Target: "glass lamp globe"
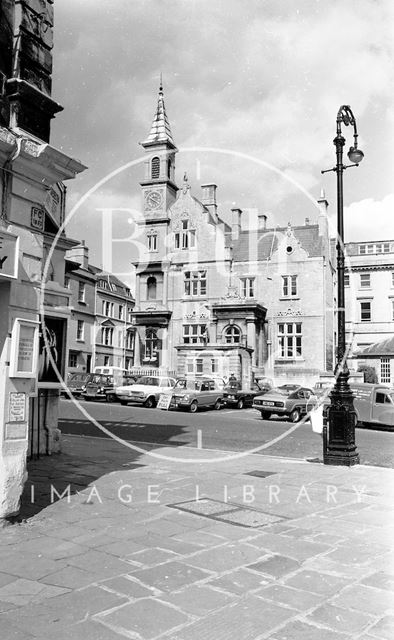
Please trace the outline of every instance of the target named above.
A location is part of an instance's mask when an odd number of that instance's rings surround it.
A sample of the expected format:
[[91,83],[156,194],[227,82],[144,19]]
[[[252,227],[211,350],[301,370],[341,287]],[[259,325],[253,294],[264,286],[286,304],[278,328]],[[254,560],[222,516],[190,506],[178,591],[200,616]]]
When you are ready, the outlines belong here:
[[349,159],[352,163],[358,164],[363,160],[364,154],[361,150],[356,147],[351,146],[347,154]]

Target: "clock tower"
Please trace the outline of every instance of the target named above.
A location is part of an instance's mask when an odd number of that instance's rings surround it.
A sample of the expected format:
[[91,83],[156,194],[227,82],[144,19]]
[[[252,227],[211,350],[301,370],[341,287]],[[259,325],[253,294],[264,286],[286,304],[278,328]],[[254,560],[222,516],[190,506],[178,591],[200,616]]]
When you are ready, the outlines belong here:
[[143,199],[143,208],[145,223],[164,222],[168,220],[168,210],[175,200],[178,189],[175,183],[175,155],[178,151],[174,142],[165,108],[162,82],[160,82],[157,107],[148,137],[141,145],[145,150],[147,157],[145,163],[145,172],[144,179],[141,183]]

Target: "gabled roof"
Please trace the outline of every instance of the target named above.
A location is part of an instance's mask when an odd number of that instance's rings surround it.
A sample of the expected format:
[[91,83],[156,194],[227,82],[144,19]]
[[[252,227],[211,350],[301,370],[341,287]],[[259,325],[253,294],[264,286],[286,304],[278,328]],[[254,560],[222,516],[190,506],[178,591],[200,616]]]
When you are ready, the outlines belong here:
[[361,351],[357,353],[357,357],[374,356],[379,357],[384,356],[394,355],[394,336],[393,336],[380,342],[375,343],[367,347]]
[[162,83],[160,83],[156,113],[153,119],[149,134],[146,140],[140,144],[144,146],[149,146],[158,143],[168,143],[175,148],[175,144],[173,139],[169,122],[166,112],[164,100],[164,96]]
[[[126,293],[126,291],[130,291],[130,287],[120,280],[114,275],[99,268],[93,265],[89,265],[89,271],[98,277],[98,279],[106,280],[110,286],[111,283],[115,285],[122,290],[122,293]],[[134,299],[131,293],[129,298]]]
[[[240,232],[239,239],[234,243],[233,256],[235,261],[243,262],[249,260],[249,246],[251,233],[257,235],[257,260],[268,260],[277,249],[279,244],[287,230],[287,226],[273,229],[265,229],[254,231],[248,230]],[[322,239],[319,233],[319,229],[318,225],[308,225],[306,226],[296,226],[292,228],[295,238],[300,242],[301,246],[307,253],[309,257],[318,257],[323,255],[323,248]]]

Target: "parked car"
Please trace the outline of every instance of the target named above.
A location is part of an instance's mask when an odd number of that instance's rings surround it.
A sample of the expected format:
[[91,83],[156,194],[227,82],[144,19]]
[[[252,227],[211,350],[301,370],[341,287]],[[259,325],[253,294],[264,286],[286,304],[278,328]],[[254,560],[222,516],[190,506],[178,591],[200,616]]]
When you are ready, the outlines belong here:
[[[363,426],[382,427],[383,429],[394,428],[394,388],[388,386],[383,384],[361,383],[349,383],[354,396],[353,403],[356,414],[356,426]],[[325,399],[323,413],[325,423],[327,423],[328,409],[331,401],[329,397]]]
[[256,395],[261,394],[269,390],[262,388],[255,381],[250,389],[241,389],[236,386],[228,386],[224,388],[223,393],[223,403],[227,406],[234,406],[238,409],[242,409],[247,406],[251,407],[254,399]]
[[179,378],[176,382],[174,389],[172,391],[172,396],[170,408],[174,408],[189,409],[190,413],[195,413],[199,408],[204,407],[218,410],[222,407],[223,397],[223,391],[214,379],[210,378],[199,378],[195,379],[189,378]]
[[262,419],[269,419],[273,413],[282,416],[289,417],[292,422],[296,423],[313,408],[317,405],[317,398],[313,393],[311,389],[299,386],[294,390],[279,388],[275,388],[264,394],[255,396],[253,403],[253,408],[258,409],[261,413]]
[[129,383],[135,378],[125,377],[114,375],[92,374],[89,381],[86,385],[86,389],[82,393],[83,398],[87,400],[104,400],[107,402],[113,402],[117,401],[117,397],[115,391],[119,384]]
[[328,394],[333,387],[335,383],[335,380],[322,380],[316,382],[313,388],[313,393],[317,396],[323,396],[328,395]]
[[[86,373],[75,373],[71,374],[67,382],[67,386],[69,391],[72,395],[76,397],[80,396],[86,389],[86,385],[92,377],[92,374]],[[64,391],[61,393],[67,397],[69,395]]]
[[150,408],[156,406],[160,395],[171,390],[175,384],[175,378],[168,377],[148,376],[141,376],[138,381],[130,385],[122,385],[117,387],[115,392],[118,399],[122,405],[126,405],[130,402],[144,405],[146,407]]

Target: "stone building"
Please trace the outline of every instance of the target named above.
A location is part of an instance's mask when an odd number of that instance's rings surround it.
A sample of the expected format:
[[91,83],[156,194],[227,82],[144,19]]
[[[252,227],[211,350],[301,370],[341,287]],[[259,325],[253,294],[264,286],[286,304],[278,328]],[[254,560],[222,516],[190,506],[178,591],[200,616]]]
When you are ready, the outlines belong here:
[[70,317],[69,292],[64,286],[65,254],[73,245],[60,230],[64,219],[65,203],[65,189],[62,183],[85,169],[82,164],[56,149],[49,143],[51,118],[63,108],[51,98],[53,27],[53,2],[46,0],[10,0],[0,4],[0,194],[1,200],[0,229],[0,387],[2,392],[0,402],[0,518],[16,513],[26,474],[26,455],[54,452],[59,448],[57,423],[60,377],[64,372],[67,325]]
[[97,277],[90,267],[88,260],[88,247],[83,242],[67,252],[66,257],[65,287],[70,291],[70,303],[71,317],[68,324],[67,339],[68,354],[67,373],[91,372],[93,368],[92,358],[94,353],[95,344],[96,298]]
[[129,287],[112,274],[93,266],[91,270],[96,276],[96,314],[94,350],[93,359],[94,366],[114,366],[129,370],[133,366],[134,356],[134,328],[132,324],[132,313],[134,306],[134,300]]
[[[333,369],[333,271],[326,217],[327,201],[321,197],[316,223],[270,229],[266,217],[255,210],[232,209],[230,224],[219,210],[216,185],[212,183],[201,185],[200,199],[194,196],[186,174],[179,189],[176,183],[175,172],[176,148],[165,108],[163,90],[160,86],[157,108],[148,137],[141,143],[146,153],[145,174],[141,183],[143,210],[139,240],[144,248],[134,263],[136,270],[136,304],[132,319],[136,328],[135,364],[166,369],[181,374],[227,376],[234,372],[246,386],[253,378],[268,375],[278,381],[291,379],[301,383],[315,381],[319,374]],[[248,227],[242,222],[246,216],[249,221]]]
[[350,361],[353,367],[363,364],[374,367],[380,383],[394,384],[394,347],[393,343],[394,327],[394,240],[384,240],[382,241],[346,243],[345,301],[346,307],[346,331],[347,341],[351,348],[350,353]]
[[127,369],[132,368],[134,357],[134,328],[131,323],[134,300],[129,287],[113,275],[89,264],[89,249],[83,242],[67,252],[67,261],[65,285],[71,292],[71,317],[68,327],[68,373],[92,372],[96,366],[114,366]]

